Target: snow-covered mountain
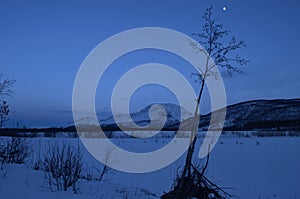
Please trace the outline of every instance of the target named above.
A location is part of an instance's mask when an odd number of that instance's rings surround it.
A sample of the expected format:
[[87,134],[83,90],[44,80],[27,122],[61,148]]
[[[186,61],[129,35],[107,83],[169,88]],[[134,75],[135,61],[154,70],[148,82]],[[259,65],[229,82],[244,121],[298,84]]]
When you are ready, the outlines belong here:
[[245,102],[240,103],[233,105],[227,107],[227,113],[224,128],[231,129],[238,129],[253,130],[257,129],[280,130],[294,130],[299,129],[300,125],[300,99],[288,99],[290,100],[282,99],[276,100],[257,100]]
[[[238,104],[231,105],[226,108],[226,117],[223,130],[300,130],[300,99],[278,99],[276,100],[256,100],[238,103]],[[203,130],[207,129],[210,121],[211,113],[199,117],[200,119],[199,128]],[[169,126],[169,128],[178,128],[179,123]],[[187,127],[190,124],[189,120],[185,121]],[[222,112],[222,110],[219,110],[215,113]]]
[[[296,130],[296,131],[300,130],[300,99],[278,99],[276,100],[255,100],[238,103],[233,105],[229,105],[226,109],[226,117],[223,130]],[[99,123],[101,124],[102,128],[110,130],[116,130],[119,128],[115,121],[115,117],[117,117],[119,122],[119,126],[131,129],[137,127],[135,126],[144,127],[150,124],[150,118],[149,113],[152,114],[152,124],[156,127],[161,127],[161,124],[166,117],[166,121],[163,126],[165,130],[177,130],[181,121],[181,113],[182,111],[182,116],[184,124],[188,130],[191,126],[192,114],[184,109],[182,109],[177,105],[168,103],[158,105],[150,104],[139,111],[128,115],[121,114],[114,116],[109,116],[105,119],[100,119]],[[206,130],[209,125],[211,113],[200,116],[199,128],[202,130]],[[215,112],[218,113],[222,113],[222,109]],[[134,124],[130,122],[134,120]]]
[[[139,111],[128,115],[122,114],[111,116],[106,119],[100,120],[99,122],[102,127],[110,127],[112,128],[116,126],[116,117],[120,121],[119,124],[128,128],[135,128],[134,124],[143,128],[151,123],[150,114],[152,117],[152,123],[154,128],[161,126],[162,122],[164,127],[172,125],[177,123],[192,116],[193,115],[183,108],[177,105],[169,103],[163,103],[161,104],[151,104],[145,107]],[[135,123],[133,124],[130,122],[132,121]],[[164,119],[166,119],[165,121],[164,123]]]

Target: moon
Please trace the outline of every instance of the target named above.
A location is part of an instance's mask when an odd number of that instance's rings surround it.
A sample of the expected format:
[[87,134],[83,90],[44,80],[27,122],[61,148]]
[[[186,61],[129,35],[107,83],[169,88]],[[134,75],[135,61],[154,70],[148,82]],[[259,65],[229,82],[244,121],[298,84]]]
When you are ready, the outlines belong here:
[[222,7],[223,11],[226,11],[228,9],[226,8],[228,7],[224,6]]

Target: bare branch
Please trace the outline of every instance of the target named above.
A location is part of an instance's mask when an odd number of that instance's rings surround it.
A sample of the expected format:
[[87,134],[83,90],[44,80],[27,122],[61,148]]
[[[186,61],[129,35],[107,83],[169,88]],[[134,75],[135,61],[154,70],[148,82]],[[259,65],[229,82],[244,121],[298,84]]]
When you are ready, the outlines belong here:
[[[232,37],[227,43],[225,37],[229,35],[230,30],[224,30],[222,24],[217,23],[217,18],[213,18],[212,13],[212,7],[209,7],[203,17],[205,21],[205,23],[202,28],[202,33],[195,33],[191,35],[195,36],[199,38],[199,43],[205,48],[200,50],[207,53],[208,56],[214,60],[214,64],[209,65],[211,66],[206,67],[206,71],[202,72],[202,77],[208,77],[206,76],[215,75],[210,73],[214,67],[220,67],[226,69],[230,76],[233,72],[241,73],[241,70],[238,69],[238,66],[246,65],[249,61],[240,57],[239,55],[232,56],[233,52],[241,48],[246,47],[245,41],[237,41],[235,37]],[[191,44],[194,49],[197,44]],[[197,50],[200,51],[199,46]],[[205,76],[203,74],[208,74]]]
[[13,92],[12,88],[15,82],[15,80],[11,80],[6,78],[3,74],[0,74],[0,97],[2,97],[6,96],[11,97],[13,96]]

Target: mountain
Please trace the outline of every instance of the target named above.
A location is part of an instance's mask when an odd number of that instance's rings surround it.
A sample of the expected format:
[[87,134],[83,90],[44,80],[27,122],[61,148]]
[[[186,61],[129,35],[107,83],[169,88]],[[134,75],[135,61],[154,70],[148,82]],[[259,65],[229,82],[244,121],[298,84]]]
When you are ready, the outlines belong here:
[[[227,106],[226,109],[226,116],[223,129],[225,130],[240,131],[263,130],[286,131],[300,131],[300,99],[277,99],[275,100],[255,100],[243,102]],[[183,122],[184,129],[190,130],[192,118],[192,114],[184,109],[182,109],[177,105],[169,103],[164,104],[151,104],[137,112],[130,114],[130,117],[123,114],[116,115],[116,116],[120,122],[119,125],[129,130],[133,130],[137,129],[136,125],[140,127],[145,127],[150,124],[150,118],[149,114],[151,111],[153,118],[152,125],[149,129],[157,129],[163,125],[163,130],[178,130],[181,119],[181,110],[183,115],[183,118],[187,118]],[[104,130],[111,131],[121,130],[118,125],[117,125],[113,116],[109,116],[105,119],[101,119],[99,122],[101,126]],[[199,125],[199,130],[207,130],[210,122],[211,113],[205,115],[201,115]],[[223,109],[215,111],[216,114],[221,113]],[[166,117],[166,122],[163,124],[163,118]],[[86,117],[83,121],[89,120]],[[132,119],[135,123],[131,123]]]
[[257,130],[261,129],[268,130],[300,130],[300,99],[279,99],[275,100],[257,100],[245,102],[240,103],[233,105],[227,107],[227,111],[226,120],[224,125],[224,129],[243,130]]
[[[226,117],[223,129],[226,130],[235,130],[239,131],[256,130],[291,130],[300,131],[300,99],[277,99],[275,100],[255,100],[243,102],[232,105],[226,107]],[[203,130],[207,130],[210,121],[211,113],[207,114],[200,117],[199,129]],[[179,127],[179,123],[178,123],[167,126],[171,129],[175,129]],[[218,110],[215,111],[216,115],[223,110]],[[187,120],[185,125],[189,125],[189,120]]]
[[[227,106],[226,109],[226,117],[223,130],[234,131],[280,131],[299,134],[300,130],[300,99],[279,99],[275,100],[255,100],[243,102]],[[149,105],[137,112],[131,114],[131,119],[121,114],[117,117],[122,121],[120,125],[130,130],[136,130],[136,127],[129,122],[132,118],[136,125],[141,126],[147,126],[150,122],[149,112],[152,115],[153,123],[152,127],[155,131],[159,127],[163,120],[164,116],[166,116],[166,123],[164,123],[163,130],[169,130],[174,131],[178,130],[181,118],[181,110],[185,119],[182,121],[183,127],[186,127],[186,130],[190,130],[192,118],[192,114],[176,105],[167,103],[167,104],[154,105],[154,104]],[[55,128],[8,128],[2,129],[1,136],[25,136],[30,137],[35,136],[42,132],[46,136],[56,136],[56,133],[66,132],[67,133],[74,133],[70,136],[77,136],[74,124],[67,127]],[[105,113],[102,118],[107,115],[107,119],[101,119],[99,122],[103,130],[108,132],[121,130],[115,122],[114,118]],[[94,132],[95,128],[99,121],[89,117],[85,117],[77,121],[77,124],[86,131]],[[200,116],[199,129],[202,130],[207,130],[210,121],[211,113]],[[216,114],[221,113],[223,109],[215,111]],[[162,108],[166,109],[164,112]]]
[[[162,103],[160,104],[151,104],[145,107],[139,111],[134,113],[131,113],[130,116],[123,114],[108,117],[107,119],[100,120],[99,122],[102,128],[117,128],[115,118],[117,118],[120,122],[122,126],[128,129],[135,129],[136,127],[135,125],[142,127],[145,127],[150,124],[151,120],[149,114],[149,112],[152,116],[152,127],[155,129],[161,126],[166,127],[175,124],[179,123],[181,120],[181,113],[183,118],[188,118],[193,115],[183,108],[177,105],[169,103]],[[166,122],[164,124],[164,118],[166,118]],[[134,122],[134,124],[131,123],[132,119]]]

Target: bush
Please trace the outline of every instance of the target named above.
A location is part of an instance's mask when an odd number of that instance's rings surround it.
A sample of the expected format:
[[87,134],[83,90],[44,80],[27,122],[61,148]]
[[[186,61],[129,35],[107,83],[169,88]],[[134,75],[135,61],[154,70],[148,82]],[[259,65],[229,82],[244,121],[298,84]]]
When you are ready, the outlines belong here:
[[2,166],[5,163],[14,163],[21,164],[25,163],[26,158],[29,156],[32,151],[32,149],[30,141],[26,138],[12,137],[13,138],[9,138],[2,140],[2,142],[0,144],[0,158]]
[[77,189],[76,185],[82,173],[83,167],[82,152],[79,146],[75,147],[68,144],[69,145],[64,144],[61,146],[56,143],[49,146],[43,162],[43,168],[48,187],[52,191],[67,191],[71,186],[74,193],[77,193]]

